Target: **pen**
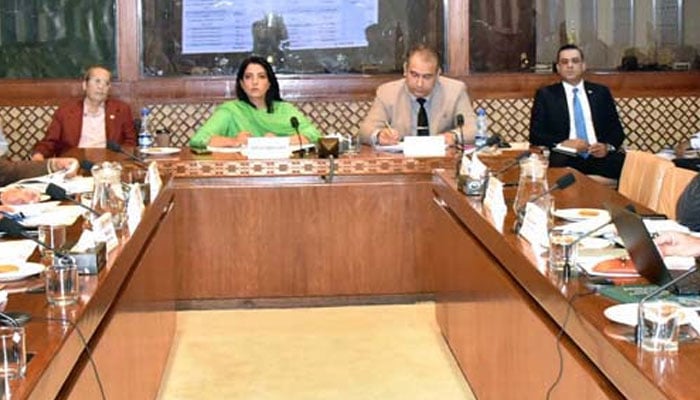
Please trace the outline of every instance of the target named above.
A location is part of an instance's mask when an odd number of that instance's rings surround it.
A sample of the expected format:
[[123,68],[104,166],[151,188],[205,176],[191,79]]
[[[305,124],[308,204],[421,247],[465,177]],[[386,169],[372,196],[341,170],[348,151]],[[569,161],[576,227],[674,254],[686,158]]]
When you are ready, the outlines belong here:
[[385,128],[391,130],[392,128],[389,122],[385,120],[384,123]]

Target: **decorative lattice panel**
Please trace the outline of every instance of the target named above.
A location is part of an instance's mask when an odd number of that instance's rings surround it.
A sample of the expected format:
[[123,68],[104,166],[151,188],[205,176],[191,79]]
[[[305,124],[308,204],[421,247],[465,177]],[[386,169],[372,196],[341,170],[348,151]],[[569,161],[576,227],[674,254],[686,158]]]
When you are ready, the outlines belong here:
[[43,138],[45,132],[50,122],[56,106],[19,106],[17,107],[5,106],[0,108],[0,120],[2,120],[3,132],[9,143],[8,153],[10,158],[16,160],[29,158],[31,150],[37,141]]
[[184,146],[188,144],[189,139],[196,131],[211,115],[217,104],[211,103],[201,103],[197,104],[148,104],[146,107],[150,108],[151,112],[150,119],[150,126],[153,131],[160,129],[168,129],[170,132],[170,144],[173,146]]
[[368,101],[359,101],[355,102],[304,102],[296,104],[317,126],[322,133],[356,133],[362,120],[370,109],[372,103]]
[[638,98],[623,98],[617,100],[618,109],[627,137],[625,142],[628,147],[646,151],[657,152],[664,148],[672,147],[680,141],[688,138],[691,134],[700,131],[700,97],[642,97]]
[[532,105],[532,99],[475,99],[473,106],[475,110],[482,107],[486,112],[489,120],[489,132],[499,134],[508,141],[523,142],[528,141],[530,120],[530,112]]
[[[656,152],[686,138],[692,133],[700,131],[700,97],[641,97],[616,99],[618,110],[627,136],[625,147]],[[24,107],[0,107],[0,117],[4,122],[4,131],[10,143],[9,154],[12,159],[26,159],[35,143],[43,136],[56,106]],[[148,104],[152,111],[151,124],[153,129],[166,128],[170,130],[172,146],[185,146],[198,127],[206,121],[216,107],[215,103]],[[474,99],[474,108],[482,107],[487,111],[490,122],[490,131],[501,134],[507,141],[527,141],[532,98],[516,99]],[[368,101],[344,102],[301,102],[296,105],[325,133],[355,133],[371,105]]]

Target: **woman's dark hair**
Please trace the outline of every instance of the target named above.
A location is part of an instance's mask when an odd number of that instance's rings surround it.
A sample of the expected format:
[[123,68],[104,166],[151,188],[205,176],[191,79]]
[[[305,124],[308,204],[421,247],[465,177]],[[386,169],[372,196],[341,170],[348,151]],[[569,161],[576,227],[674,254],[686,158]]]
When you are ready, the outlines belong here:
[[243,60],[240,65],[237,72],[236,87],[236,94],[237,98],[255,107],[255,106],[249,99],[243,88],[241,83],[248,65],[253,64],[261,65],[265,70],[270,86],[265,95],[265,101],[268,113],[273,113],[273,101],[282,101],[280,94],[279,84],[271,65],[263,58],[256,56],[252,56]]

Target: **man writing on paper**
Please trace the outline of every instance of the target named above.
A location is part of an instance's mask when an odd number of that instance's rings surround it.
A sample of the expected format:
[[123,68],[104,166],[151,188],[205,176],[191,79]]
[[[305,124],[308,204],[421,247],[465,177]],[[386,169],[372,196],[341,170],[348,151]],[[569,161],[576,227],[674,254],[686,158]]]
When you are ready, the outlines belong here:
[[453,144],[460,133],[455,131],[457,115],[462,115],[465,121],[463,131],[465,142],[473,142],[475,130],[475,116],[464,82],[442,77],[437,52],[422,44],[411,49],[404,65],[404,78],[383,84],[378,88],[374,102],[365,119],[361,122],[359,132],[364,143],[383,145],[397,144],[404,135],[443,135],[447,144]]
[[577,46],[570,44],[560,47],[557,58],[557,71],[563,82],[540,88],[536,93],[532,110],[529,141],[534,146],[545,146],[554,150],[550,154],[550,166],[555,167],[569,166],[587,174],[599,175],[613,179],[618,179],[624,162],[624,153],[618,151],[625,137],[612,95],[607,87],[589,82],[584,82],[583,75],[586,69],[583,53]]

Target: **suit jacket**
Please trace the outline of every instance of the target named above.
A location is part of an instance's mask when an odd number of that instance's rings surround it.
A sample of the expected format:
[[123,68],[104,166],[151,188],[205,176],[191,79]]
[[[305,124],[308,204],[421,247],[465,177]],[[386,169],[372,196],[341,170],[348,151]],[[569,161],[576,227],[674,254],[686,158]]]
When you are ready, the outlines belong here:
[[[377,90],[375,101],[365,119],[361,122],[359,131],[364,143],[370,143],[372,134],[378,130],[384,128],[386,121],[403,136],[416,134],[416,127],[412,123],[412,110],[411,103],[413,99],[403,79],[381,84]],[[430,106],[428,118],[430,135],[436,135],[454,129],[456,125],[456,116],[462,114],[465,120],[465,124],[463,129],[465,140],[473,141],[476,117],[471,105],[470,99],[467,93],[466,86],[463,82],[440,76],[430,96]]]
[[[60,106],[55,113],[44,138],[35,145],[32,153],[40,153],[47,157],[53,157],[61,154],[68,149],[77,147],[79,143],[82,129],[83,115],[83,99],[68,101]],[[118,100],[108,99],[105,103],[105,131],[107,141],[112,141],[125,146],[136,146],[136,134],[133,121],[133,115],[129,106],[125,103]]]
[[[536,93],[531,115],[530,132],[529,142],[534,145],[552,148],[559,142],[569,139],[570,126],[569,115],[563,84],[559,83],[540,88]],[[595,130],[597,141],[604,143],[611,144],[617,148],[621,146],[625,138],[614,100],[609,90],[606,86],[584,81],[584,89],[590,106],[593,125]]]
[[23,161],[15,162],[5,159],[0,159],[0,186],[4,186],[18,180],[31,177],[44,175],[48,173],[46,162]]

